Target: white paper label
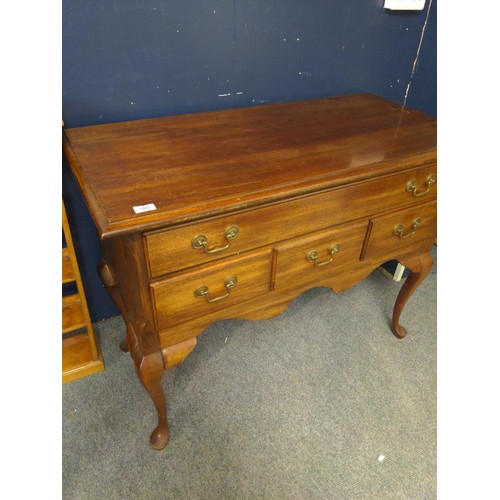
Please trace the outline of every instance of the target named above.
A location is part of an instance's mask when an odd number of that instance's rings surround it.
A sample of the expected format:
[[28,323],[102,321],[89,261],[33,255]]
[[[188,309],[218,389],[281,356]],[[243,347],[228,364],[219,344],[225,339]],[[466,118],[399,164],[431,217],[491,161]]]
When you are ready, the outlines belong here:
[[394,10],[423,10],[425,4],[425,0],[385,0],[384,8]]
[[149,211],[156,210],[156,206],[152,203],[150,203],[150,204],[138,206],[134,206],[133,209],[136,214]]

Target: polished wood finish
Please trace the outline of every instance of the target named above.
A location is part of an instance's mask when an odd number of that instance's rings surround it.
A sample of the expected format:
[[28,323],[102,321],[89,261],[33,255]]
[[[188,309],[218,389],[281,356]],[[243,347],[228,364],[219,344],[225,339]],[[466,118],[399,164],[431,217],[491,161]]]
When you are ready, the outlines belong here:
[[[224,316],[224,309],[231,305],[238,304],[269,292],[270,286],[271,251],[267,249],[262,252],[233,258],[229,261],[225,260],[207,269],[205,268],[168,278],[151,284],[153,299],[158,329],[163,329],[196,317],[203,316],[215,310],[220,312],[221,320]],[[207,287],[210,294],[206,297],[197,297],[194,292],[201,287]],[[225,281],[234,276],[237,280],[236,285],[228,291],[224,285]],[[212,300],[217,302],[207,302]]]
[[392,322],[392,326],[394,335],[399,338],[404,338],[407,334],[407,330],[399,322],[400,316],[407,301],[418,286],[432,269],[433,264],[433,260],[431,255],[427,253],[409,257],[401,260],[401,263],[411,271],[411,273],[407,278],[402,287],[398,295],[394,308]]
[[[436,208],[437,184],[435,120],[371,95],[356,95],[102,125],[65,130],[64,149],[84,195],[102,241],[102,260],[98,272],[126,322],[127,338],[120,346],[131,354],[140,379],[158,411],[158,424],[151,435],[151,446],[160,450],[168,441],[166,402],[161,382],[163,371],[174,368],[195,348],[197,336],[212,322],[228,318],[261,319],[279,314],[303,291],[314,286],[327,286],[338,293],[360,281],[382,263],[395,258],[412,270],[396,301],[393,318],[394,335],[402,338],[407,332],[398,322],[405,303],[431,267],[428,252],[436,237]],[[226,236],[232,227],[237,227],[238,235]],[[394,234],[395,226],[402,226],[401,234]],[[202,236],[206,246],[196,244]]]
[[162,350],[163,361],[166,369],[168,370],[173,368],[180,364],[194,348],[197,342],[196,336],[183,342],[179,343],[174,346],[163,349]]
[[[295,238],[284,242],[276,246],[277,257],[276,272],[274,279],[274,288],[278,290],[290,288],[295,290],[301,285],[308,285],[317,286],[323,284],[324,280],[332,287],[334,281],[346,273],[350,273],[352,268],[359,260],[359,253],[365,238],[367,225],[366,221],[357,223],[338,226],[327,231],[311,234],[301,238]],[[314,250],[318,254],[317,265],[313,262],[307,260],[307,256]],[[338,249],[333,255],[328,251],[335,244]]]
[[[395,104],[369,94],[304,101],[102,125],[65,130],[67,141],[65,150],[84,193],[102,238],[146,228],[163,227],[253,207],[374,177],[436,162],[436,125],[424,115],[415,111],[403,110]],[[157,211],[135,214],[132,207],[155,203]]]
[[[150,276],[157,276],[215,260],[223,256],[229,256],[267,244],[278,239],[282,240],[337,224],[341,224],[362,217],[367,213],[376,213],[384,209],[389,209],[420,202],[426,198],[414,198],[403,188],[410,179],[424,179],[431,173],[436,173],[435,163],[401,173],[362,182],[292,199],[287,202],[250,210],[245,210],[229,215],[179,227],[146,233],[145,237]],[[203,234],[215,247],[224,244],[223,234],[226,228],[233,225],[239,226],[240,233],[227,250],[214,254],[207,254],[200,250],[193,249],[192,240],[198,235]],[[227,182],[221,177],[220,182]],[[357,200],[355,205],[351,200]],[[264,225],[260,221],[267,221]]]
[[[428,246],[428,240],[435,238],[437,220],[436,213],[436,202],[433,201],[398,211],[372,218],[369,223],[367,243],[362,253],[362,259],[376,258],[380,255],[402,254],[407,250],[413,251],[421,245],[422,253]],[[394,229],[401,224],[403,230],[402,237],[394,234]],[[420,219],[419,225],[414,229],[411,227],[416,218]]]
[[62,205],[62,226],[64,239],[67,246],[62,248],[62,285],[73,283],[76,287],[76,292],[62,296],[62,382],[66,383],[104,370],[104,366],[96,339],[93,330],[74,247],[64,203],[63,200]]

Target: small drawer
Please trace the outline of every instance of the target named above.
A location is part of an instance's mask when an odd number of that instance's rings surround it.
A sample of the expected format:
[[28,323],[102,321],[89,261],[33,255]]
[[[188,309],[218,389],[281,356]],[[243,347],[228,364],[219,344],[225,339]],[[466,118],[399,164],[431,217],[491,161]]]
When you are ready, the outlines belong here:
[[437,205],[435,201],[370,219],[368,231],[368,237],[362,255],[362,259],[371,259],[375,260],[395,258],[410,251],[426,251],[426,247],[431,245],[437,234]]
[[150,284],[156,315],[157,325],[160,330],[203,315],[221,311],[221,318],[226,307],[248,300],[268,292],[270,287],[271,249],[246,256],[229,259],[201,271],[186,273]]
[[332,229],[283,243],[276,247],[278,253],[275,280],[275,289],[281,289],[289,287],[296,287],[301,284],[320,284],[322,280],[347,271],[359,260],[367,228],[367,222],[362,222]]
[[206,263],[255,248],[254,243],[252,219],[244,214],[239,214],[232,217],[225,217],[221,219],[216,219],[169,230],[145,234],[146,249],[149,267],[149,276],[154,277]]
[[319,231],[376,213],[417,204],[426,199],[433,199],[436,195],[436,166],[433,164],[399,173],[353,184],[293,199],[267,206],[173,228],[145,233],[144,239],[149,275],[156,277],[248,251],[315,231]]

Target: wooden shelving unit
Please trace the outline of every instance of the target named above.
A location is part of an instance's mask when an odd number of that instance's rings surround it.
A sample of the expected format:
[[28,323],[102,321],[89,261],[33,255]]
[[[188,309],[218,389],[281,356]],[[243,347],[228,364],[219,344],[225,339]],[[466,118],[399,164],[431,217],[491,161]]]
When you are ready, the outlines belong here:
[[63,234],[66,246],[62,248],[62,284],[73,288],[70,293],[62,296],[62,382],[66,383],[104,370],[104,366],[99,348],[95,338],[85,296],[67,217],[63,200],[62,205],[62,224]]

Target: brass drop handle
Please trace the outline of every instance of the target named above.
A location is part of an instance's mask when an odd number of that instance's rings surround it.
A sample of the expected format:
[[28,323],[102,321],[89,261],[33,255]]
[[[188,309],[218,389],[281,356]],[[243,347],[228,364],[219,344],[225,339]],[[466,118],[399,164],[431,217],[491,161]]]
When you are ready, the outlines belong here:
[[216,297],[212,298],[210,296],[209,290],[207,286],[201,286],[195,290],[194,295],[198,298],[205,298],[208,303],[214,303],[227,298],[230,294],[231,289],[235,287],[238,281],[236,275],[225,280],[224,285],[227,291],[227,293],[221,296]]
[[318,257],[319,259],[318,253],[314,250],[310,251],[306,256],[307,262],[311,262],[317,267],[321,267],[331,263],[334,259],[334,255],[340,250],[339,244],[334,244],[328,249],[328,253],[332,256],[328,261],[318,262]]
[[425,183],[426,189],[420,192],[417,192],[418,188],[416,180],[411,180],[407,182],[406,187],[406,191],[411,193],[415,197],[419,197],[424,195],[428,193],[432,185],[436,182],[436,178],[435,174],[430,174],[426,179]]
[[211,254],[219,252],[228,249],[232,241],[238,237],[240,231],[237,225],[227,227],[224,236],[227,242],[227,244],[221,247],[209,248],[208,238],[204,235],[197,235],[192,241],[192,248],[199,250],[203,249],[207,254]]
[[410,233],[406,234],[404,234],[404,228],[403,224],[399,224],[395,226],[393,230],[393,234],[401,239],[407,238],[414,234],[416,230],[420,225],[422,221],[423,220],[419,217],[418,217],[413,220],[411,227],[414,230]]

